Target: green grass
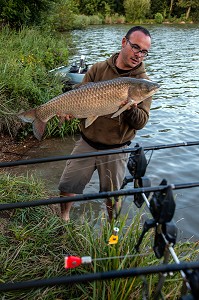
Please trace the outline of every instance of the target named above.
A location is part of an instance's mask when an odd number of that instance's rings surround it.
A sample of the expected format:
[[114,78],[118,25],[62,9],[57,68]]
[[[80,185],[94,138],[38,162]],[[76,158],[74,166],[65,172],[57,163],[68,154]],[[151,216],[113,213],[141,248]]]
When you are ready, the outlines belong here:
[[[66,224],[60,219],[57,205],[51,205],[0,212],[1,229],[0,238],[0,282],[23,281],[56,277],[67,275],[82,274],[156,265],[160,265],[163,261],[157,259],[152,250],[154,236],[153,229],[146,235],[141,246],[141,255],[137,255],[134,251],[134,247],[138,240],[141,231],[140,220],[140,214],[136,215],[132,220],[130,225],[127,225],[128,214],[120,217],[119,223],[110,225],[103,212],[99,212],[99,217],[94,219],[92,210],[89,204],[83,217],[78,220],[73,220]],[[0,293],[0,298],[5,300],[20,299],[38,300],[85,299],[115,300],[124,299],[142,299],[143,278],[133,277],[114,280],[98,281],[85,284],[78,284],[11,292]],[[48,197],[44,184],[33,176],[19,176],[0,173],[0,201],[4,203],[39,199]],[[178,299],[183,278],[176,272],[173,276],[167,276],[163,291],[167,299]],[[192,261],[198,255],[198,243],[177,243],[175,250],[180,260],[185,261]],[[82,265],[77,268],[69,270],[64,270],[64,258],[66,254],[81,256],[91,256],[93,260],[92,265]],[[115,224],[120,228],[118,245],[107,245]],[[149,287],[149,293],[151,297],[157,284],[158,276],[152,275],[146,277]],[[119,256],[126,256],[125,258],[111,258]],[[133,255],[131,257],[125,255]]]
[[[70,37],[66,38],[67,37],[43,30],[35,28],[24,28],[19,31],[12,30],[5,26],[0,33],[0,107],[0,133],[9,135],[15,137],[22,128],[23,133],[22,136],[24,137],[30,132],[32,133],[31,126],[23,126],[17,116],[20,111],[29,109],[42,104],[62,93],[63,84],[60,78],[49,73],[48,71],[61,65],[67,65],[68,61],[68,46],[70,43]],[[66,126],[62,127],[60,131],[58,125],[52,130],[52,124],[49,131],[62,136]],[[71,123],[69,127],[74,127]]]

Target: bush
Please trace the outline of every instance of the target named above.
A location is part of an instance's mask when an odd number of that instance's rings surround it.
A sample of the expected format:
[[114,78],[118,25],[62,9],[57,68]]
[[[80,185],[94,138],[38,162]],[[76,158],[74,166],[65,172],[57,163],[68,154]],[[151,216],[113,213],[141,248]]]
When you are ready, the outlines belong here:
[[115,14],[110,16],[108,15],[106,16],[104,22],[106,24],[124,24],[125,22],[125,17],[123,16],[117,15],[119,14]]
[[43,103],[62,92],[62,84],[60,80],[54,76],[49,76],[48,70],[62,64],[67,64],[68,58],[68,52],[65,39],[61,37],[58,38],[47,32],[36,29],[30,29],[24,28],[18,32],[10,30],[7,26],[1,31],[0,38],[0,83],[0,132],[9,132],[11,135],[16,133],[19,125],[19,121],[16,116],[18,112]]
[[101,17],[97,15],[92,15],[94,16],[89,16],[90,24],[91,25],[100,25],[104,22],[103,21],[102,17]]
[[74,22],[76,17],[75,14],[78,13],[78,10],[73,0],[62,0],[55,4],[54,10],[52,10],[50,15],[49,16],[48,21],[47,21],[50,26],[51,30],[54,30],[62,32],[63,31],[67,31],[73,29],[74,29]]
[[85,28],[90,24],[90,20],[88,16],[84,15],[76,15],[74,19],[73,26],[74,29],[81,29]]
[[155,16],[155,22],[158,24],[162,24],[164,18],[162,14],[160,13],[156,13]]

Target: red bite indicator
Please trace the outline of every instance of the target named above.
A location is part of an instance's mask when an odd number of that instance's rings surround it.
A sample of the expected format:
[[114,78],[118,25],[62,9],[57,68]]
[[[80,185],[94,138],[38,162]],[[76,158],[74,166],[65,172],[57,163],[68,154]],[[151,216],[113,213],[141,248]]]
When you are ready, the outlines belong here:
[[90,263],[92,262],[92,258],[89,256],[82,257],[74,256],[66,256],[65,259],[65,269],[69,269],[78,267],[79,265],[84,264]]

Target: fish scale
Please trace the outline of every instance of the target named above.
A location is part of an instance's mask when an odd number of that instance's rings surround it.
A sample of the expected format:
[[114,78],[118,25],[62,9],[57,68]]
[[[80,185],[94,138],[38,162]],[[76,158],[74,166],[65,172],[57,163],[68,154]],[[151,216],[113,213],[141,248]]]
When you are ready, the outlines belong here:
[[[72,115],[77,118],[86,118],[85,127],[90,126],[95,121],[98,116],[109,115],[107,114],[116,113],[111,117],[116,117],[126,109],[128,109],[133,102],[137,104],[146,99],[155,93],[159,87],[159,84],[145,79],[138,79],[127,77],[121,77],[115,79],[98,82],[91,82],[81,86],[78,88],[57,96],[40,106],[28,111],[19,114],[18,117],[25,122],[29,122],[33,124],[33,131],[36,137],[40,140],[44,132],[47,121],[51,119],[53,116],[58,115],[63,117],[68,114]],[[119,109],[124,103],[125,100],[127,103],[123,108]]]

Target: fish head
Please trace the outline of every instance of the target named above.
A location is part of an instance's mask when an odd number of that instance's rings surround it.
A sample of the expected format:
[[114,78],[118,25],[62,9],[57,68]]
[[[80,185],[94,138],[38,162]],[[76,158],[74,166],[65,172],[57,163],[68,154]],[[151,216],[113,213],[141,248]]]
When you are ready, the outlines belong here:
[[134,79],[130,85],[129,87],[128,94],[129,98],[133,99],[135,101],[133,102],[138,104],[138,103],[148,98],[154,94],[160,87],[161,86],[157,83],[146,79]]

